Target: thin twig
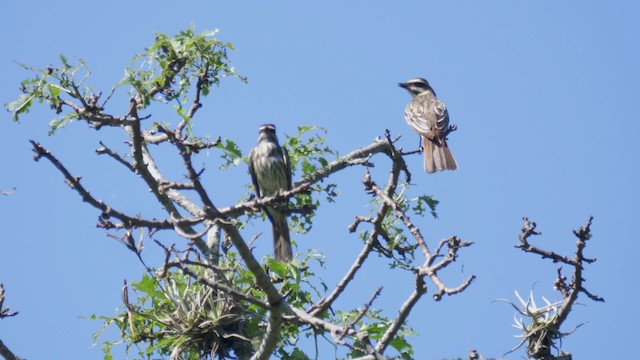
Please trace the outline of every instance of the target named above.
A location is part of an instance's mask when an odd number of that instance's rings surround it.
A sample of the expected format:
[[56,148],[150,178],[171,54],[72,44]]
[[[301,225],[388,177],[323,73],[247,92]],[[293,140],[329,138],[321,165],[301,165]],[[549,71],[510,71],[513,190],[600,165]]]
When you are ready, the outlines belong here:
[[432,255],[420,231],[411,221],[404,211],[401,210],[396,202],[376,185],[369,177],[365,183],[365,187],[370,189],[388,206],[395,212],[396,216],[401,219],[407,228],[415,238],[422,251],[427,262],[431,262]]
[[111,157],[124,166],[131,172],[135,172],[134,166],[123,157],[114,150],[113,150],[108,147],[102,142],[100,142],[101,148],[97,149],[96,152],[99,155],[105,154]]
[[11,312],[9,308],[5,308],[4,305],[5,296],[5,292],[3,284],[0,283],[0,319],[8,317],[12,317],[17,315],[18,313],[17,311]]
[[[380,294],[382,290],[382,287],[378,287],[372,295],[367,303],[365,303],[363,308],[359,311],[358,315],[345,326],[345,328],[352,328],[355,330],[355,326],[367,313],[375,300]],[[342,333],[338,339],[340,342],[346,334]]]
[[95,198],[88,192],[80,182],[81,176],[74,177],[59,160],[40,144],[30,139],[35,154],[34,160],[37,161],[41,158],[45,158],[55,166],[63,175],[66,183],[81,196],[83,201],[102,211],[102,217],[106,219],[113,217],[118,219],[126,224],[125,226],[132,226],[162,229],[171,229],[176,225],[192,224],[193,220],[189,220],[173,222],[168,220],[156,221],[144,219],[140,217],[133,217],[112,208],[102,201]]

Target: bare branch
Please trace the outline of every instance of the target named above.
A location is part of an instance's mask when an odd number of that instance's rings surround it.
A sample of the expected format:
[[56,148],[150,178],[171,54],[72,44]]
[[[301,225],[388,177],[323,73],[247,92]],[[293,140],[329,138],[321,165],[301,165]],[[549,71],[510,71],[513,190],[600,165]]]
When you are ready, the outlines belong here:
[[[385,219],[389,206],[384,203],[378,210],[376,215],[373,219],[365,219],[373,225],[373,230],[369,235],[362,250],[356,258],[354,262],[343,278],[329,295],[321,300],[310,308],[310,313],[317,316],[329,308],[334,301],[340,296],[354,277],[378,242],[377,238],[381,235],[382,231],[381,222]],[[402,167],[394,165],[391,174],[388,187],[386,191],[390,194],[394,192],[397,186],[398,176]],[[387,138],[386,142],[377,141],[370,146],[381,144],[386,144],[388,147],[380,150],[388,154],[395,154],[396,150],[393,147],[393,143]],[[356,222],[348,228],[352,233],[359,222],[365,220],[363,217],[356,217]],[[365,183],[370,177],[369,172],[366,170]],[[361,153],[355,151],[350,154],[369,154],[366,151]]]
[[356,339],[366,345],[364,351],[372,356],[372,359],[381,360],[387,359],[371,345],[366,333],[358,332],[353,329],[345,328],[331,323],[317,317],[312,316],[302,310],[295,308],[290,308],[290,312],[286,312],[287,314],[294,315],[299,322],[307,324],[330,333],[335,340],[338,334],[345,334]]
[[431,253],[427,245],[418,228],[414,225],[406,214],[391,197],[384,192],[371,180],[368,174],[364,181],[366,189],[368,189],[381,199],[385,204],[395,212],[396,216],[402,220],[405,225],[409,230],[422,250],[425,260],[424,265],[419,268],[419,274],[423,276],[429,276],[433,283],[438,287],[438,291],[434,295],[434,300],[439,301],[444,294],[453,295],[465,290],[472,282],[476,276],[471,276],[456,288],[451,289],[446,287],[438,277],[436,273],[457,259],[457,253],[458,249],[472,245],[472,242],[463,242],[454,236],[446,241],[450,250],[446,258],[437,264],[433,265],[434,260],[436,259],[443,244],[439,245],[435,254]]
[[594,301],[604,302],[604,299],[591,294],[583,287],[583,265],[584,259],[583,252],[588,240],[591,238],[590,228],[593,219],[592,215],[588,220],[586,225],[577,230],[574,230],[574,234],[578,239],[576,246],[576,254],[575,259],[571,259],[575,262],[574,268],[574,272],[570,286],[571,290],[568,297],[566,297],[561,309],[558,313],[557,328],[566,320],[580,292],[587,294]]
[[[203,215],[201,209],[176,191],[175,190],[161,191],[160,183],[164,183],[164,179],[161,175],[156,166],[153,158],[146,147],[140,126],[140,122],[136,121],[130,126],[125,126],[124,128],[131,138],[131,145],[133,149],[134,163],[135,172],[142,177],[163,207],[170,215],[172,219],[180,219],[182,216],[173,203],[175,202],[195,216],[199,216]],[[138,100],[133,96],[130,100],[130,105],[129,116],[134,119],[138,119],[137,110]],[[207,253],[209,249],[203,239],[199,238],[193,240],[199,250],[203,253]],[[190,226],[184,225],[180,225],[183,232],[190,234],[196,233]]]
[[100,142],[101,148],[100,148],[96,150],[96,154],[100,155],[105,154],[111,157],[124,166],[130,171],[135,173],[135,170],[133,165],[122,157],[122,156],[115,151],[106,146],[103,142]]
[[422,296],[428,291],[421,275],[416,275],[415,280],[415,286],[414,290],[402,306],[399,311],[398,315],[386,332],[382,336],[375,346],[376,351],[380,353],[384,352],[403,324],[405,324],[408,317],[412,309]]
[[187,139],[182,138],[180,134],[171,131],[160,124],[157,124],[159,131],[167,135],[170,142],[176,146],[183,160],[183,165],[187,170],[189,179],[193,185],[194,189],[198,194],[205,207],[214,211],[214,213],[218,213],[213,203],[200,181],[200,173],[194,169],[191,158],[192,153],[188,147],[183,142]]
[[[254,213],[267,206],[272,206],[276,205],[280,202],[296,195],[296,194],[308,192],[312,183],[304,183],[298,186],[295,186],[290,190],[278,192],[277,194],[270,196],[264,196],[264,197],[252,200],[228,207],[219,209],[219,214],[223,217],[234,218],[247,213]],[[299,212],[295,209],[279,209],[286,213]]]
[[5,293],[4,286],[0,282],[0,319],[8,317],[12,317],[17,315],[18,313],[17,311],[13,312],[10,312],[10,309],[4,307]]
[[348,227],[348,231],[351,233],[355,232],[357,229],[358,225],[362,222],[374,223],[373,222],[373,218],[364,217],[360,216],[356,216],[354,222]]
[[536,247],[528,243],[528,236],[541,234],[535,230],[536,224],[524,218],[524,224],[519,237],[521,243],[516,246],[526,252],[540,255],[544,258],[548,258],[555,262],[559,262],[573,267],[573,273],[570,283],[567,283],[567,277],[562,274],[562,266],[557,269],[557,276],[553,286],[561,293],[564,300],[560,303],[555,315],[550,322],[540,324],[539,330],[528,332],[520,345],[526,340],[529,341],[528,353],[532,356],[550,356],[553,342],[568,334],[560,331],[561,326],[567,318],[580,293],[583,293],[593,301],[604,302],[604,299],[590,293],[583,285],[584,281],[583,274],[585,263],[591,263],[596,260],[585,258],[583,254],[587,241],[591,238],[590,227],[594,217],[590,217],[586,224],[573,232],[577,239],[575,257],[572,258]]
[[[4,286],[0,282],[0,319],[16,316],[19,312],[11,312],[9,308],[4,308],[5,293]],[[6,360],[19,360],[21,359],[17,356],[0,340],[0,355]]]
[[430,263],[432,255],[419,229],[412,223],[407,215],[402,211],[394,200],[384,192],[373,182],[368,173],[363,182],[365,183],[365,187],[371,191],[383,201],[387,206],[391,208],[402,221],[409,230],[416,240],[421,249],[422,249],[423,255],[428,263]]
[[21,358],[17,356],[0,340],[0,355],[2,355],[5,360],[21,360]]
[[[430,267],[432,272],[436,272],[444,268],[457,259],[457,253],[459,249],[473,245],[473,242],[468,242],[460,240],[457,236],[453,236],[449,238],[442,240],[431,259],[432,261],[425,264]],[[434,259],[441,257],[440,251],[442,250],[442,245],[447,245],[448,250],[447,255],[439,262],[433,265]]]
[[[100,210],[102,214],[103,220],[112,217],[116,218],[125,223],[125,227],[129,227],[133,226],[140,227],[145,227],[159,229],[172,229],[177,224],[167,220],[157,221],[147,220],[140,217],[135,217],[127,215],[120,211],[114,209],[91,195],[80,182],[81,177],[74,177],[58,159],[45,148],[35,141],[30,140],[35,153],[34,160],[37,161],[44,157],[56,167],[63,175],[67,184],[80,195],[83,201]],[[183,223],[193,223],[188,220]]]
[[[384,153],[390,156],[392,160],[396,160],[399,162],[405,162],[393,145],[394,140],[388,138],[384,140],[376,139],[372,144],[359,148],[313,173],[306,177],[295,182],[292,187],[297,187],[306,184],[312,184],[326,178],[332,174],[351,166],[357,165],[372,166],[369,160],[372,156],[378,153]],[[406,170],[406,163],[404,167]]]
[[309,312],[312,316],[318,316],[323,312],[330,307],[333,302],[340,296],[354,277],[357,272],[362,266],[365,261],[372,250],[376,240],[376,231],[374,230],[370,235],[361,251],[352,265],[345,275],[329,295],[325,297],[310,307]]
[[[197,110],[202,107],[200,100],[203,85],[208,79],[209,64],[206,64],[203,68],[198,78],[195,88],[195,92],[193,100],[192,105],[186,115],[188,119],[193,118]],[[186,121],[183,120],[183,124],[179,125],[178,128],[180,132],[182,128],[186,125]]]

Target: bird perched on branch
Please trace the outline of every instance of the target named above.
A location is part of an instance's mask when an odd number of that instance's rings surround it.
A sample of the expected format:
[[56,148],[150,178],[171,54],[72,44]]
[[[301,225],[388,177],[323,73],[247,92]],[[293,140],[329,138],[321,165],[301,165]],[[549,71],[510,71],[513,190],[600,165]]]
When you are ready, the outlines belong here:
[[[257,146],[252,149],[249,155],[249,170],[254,188],[258,198],[270,196],[282,191],[291,189],[292,179],[290,159],[286,149],[280,146],[277,138],[275,125],[271,124],[260,125]],[[267,216],[272,224],[274,248],[274,256],[277,261],[290,261],[292,257],[292,248],[286,215],[270,205],[265,208]],[[286,206],[286,202],[275,204],[282,207]]]
[[449,125],[449,117],[447,109],[444,103],[436,98],[435,92],[426,79],[420,78],[416,78],[410,80],[405,83],[399,83],[399,86],[407,90],[412,95],[412,101],[405,107],[405,120],[414,131],[420,135],[423,144],[424,158],[424,168],[427,173],[433,173],[437,171],[448,170],[457,170],[457,164],[447,144],[446,138],[449,133],[456,130],[456,125]]

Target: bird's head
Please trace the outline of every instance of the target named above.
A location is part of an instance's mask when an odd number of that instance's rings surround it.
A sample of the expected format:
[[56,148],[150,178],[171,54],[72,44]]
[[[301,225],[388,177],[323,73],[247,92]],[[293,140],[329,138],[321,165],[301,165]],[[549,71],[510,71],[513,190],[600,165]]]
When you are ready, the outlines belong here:
[[276,126],[273,124],[264,124],[259,127],[259,132],[258,141],[264,140],[275,141],[277,142],[276,130]]
[[276,128],[274,124],[264,124],[259,127],[259,132],[262,133],[274,133],[276,132]]
[[429,91],[434,92],[427,80],[423,78],[415,78],[410,80],[405,83],[399,83],[398,85],[403,88],[407,90],[412,96],[412,97]]

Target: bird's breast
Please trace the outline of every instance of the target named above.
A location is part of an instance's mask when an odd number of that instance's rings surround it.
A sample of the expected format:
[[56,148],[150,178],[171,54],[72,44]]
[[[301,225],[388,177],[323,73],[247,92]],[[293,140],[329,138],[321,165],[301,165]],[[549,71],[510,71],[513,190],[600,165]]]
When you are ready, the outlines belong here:
[[271,195],[281,190],[285,190],[287,187],[287,182],[286,167],[282,153],[277,147],[266,147],[261,150],[264,151],[266,156],[258,156],[254,165],[257,179],[263,195]]

